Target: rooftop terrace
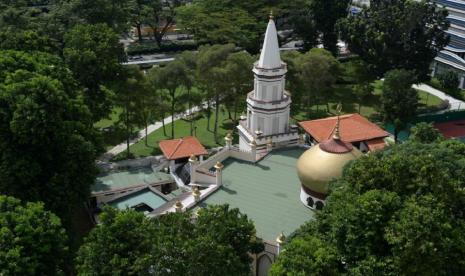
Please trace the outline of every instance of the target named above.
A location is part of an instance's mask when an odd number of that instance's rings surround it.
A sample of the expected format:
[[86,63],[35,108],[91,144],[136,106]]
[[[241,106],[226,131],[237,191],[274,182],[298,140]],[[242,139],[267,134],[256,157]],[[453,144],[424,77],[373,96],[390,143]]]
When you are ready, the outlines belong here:
[[125,195],[114,200],[109,203],[112,206],[118,209],[123,210],[129,208],[133,208],[137,209],[139,207],[142,211],[149,212],[159,207],[168,201],[160,195],[148,188],[146,188],[139,191],[129,194]]
[[296,167],[297,160],[305,150],[300,148],[273,151],[256,165],[230,158],[224,161],[223,184],[220,189],[205,199],[202,204],[222,204],[227,203],[232,207],[238,208],[254,221],[258,236],[267,241],[274,241],[282,230],[286,236],[295,231],[300,225],[313,218],[314,212],[303,205],[300,200],[300,182],[297,176]]
[[101,174],[97,177],[95,185],[92,188],[92,192],[95,193],[126,188],[141,185],[147,185],[163,181],[173,180],[169,174],[161,172],[155,172],[149,167],[144,167],[142,168],[112,172]]

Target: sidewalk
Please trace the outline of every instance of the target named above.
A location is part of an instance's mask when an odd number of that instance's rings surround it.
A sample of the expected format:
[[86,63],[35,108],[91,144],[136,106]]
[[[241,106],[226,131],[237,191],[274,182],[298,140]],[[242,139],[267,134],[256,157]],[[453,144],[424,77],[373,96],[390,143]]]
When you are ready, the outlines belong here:
[[[109,162],[113,157],[122,152],[126,150],[127,146],[126,141],[124,141],[111,149],[98,158],[98,161],[103,162]],[[176,121],[182,118],[183,114],[189,114],[192,112],[196,112],[202,109],[198,105],[188,110],[184,111],[183,113],[175,114],[174,121]],[[162,121],[160,121],[148,126],[147,131],[148,136],[153,132],[163,127]],[[138,134],[136,138],[130,140],[130,146],[138,142],[143,139],[146,135],[145,128],[138,132]],[[165,124],[171,124],[171,115],[163,120]]]
[[448,109],[445,111],[457,110],[461,110],[465,109],[465,102],[452,97],[439,90],[436,89],[428,85],[424,84],[419,84],[421,85],[413,85],[412,87],[415,89],[422,90],[443,100],[448,100],[450,105]]

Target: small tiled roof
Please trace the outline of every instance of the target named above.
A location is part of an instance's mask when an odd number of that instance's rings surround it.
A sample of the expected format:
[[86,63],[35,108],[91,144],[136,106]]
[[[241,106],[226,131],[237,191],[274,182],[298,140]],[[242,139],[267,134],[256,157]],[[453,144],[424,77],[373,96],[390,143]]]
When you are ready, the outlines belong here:
[[196,156],[209,154],[197,138],[190,136],[184,138],[169,140],[164,140],[159,142],[160,149],[161,149],[165,157],[169,160],[174,160],[182,158],[190,157],[192,155],[196,155]]
[[366,143],[370,151],[373,151],[383,149],[386,145],[386,143],[383,138],[378,138],[374,139],[366,141]]
[[[352,143],[374,139],[388,137],[389,133],[385,131],[378,126],[359,114],[340,115],[340,132],[341,140]],[[299,122],[300,126],[318,142],[324,141],[330,138],[333,134],[337,121],[337,116],[322,119]]]

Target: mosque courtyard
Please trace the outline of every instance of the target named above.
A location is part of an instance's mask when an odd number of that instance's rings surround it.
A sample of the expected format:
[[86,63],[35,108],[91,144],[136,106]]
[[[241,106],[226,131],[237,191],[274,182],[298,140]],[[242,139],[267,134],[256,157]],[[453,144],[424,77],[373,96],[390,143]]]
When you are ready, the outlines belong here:
[[301,184],[296,173],[296,162],[306,148],[295,148],[274,150],[263,159],[255,164],[231,158],[224,161],[223,178],[223,184],[217,191],[206,198],[201,205],[205,206],[209,204],[228,204],[232,207],[238,208],[253,221],[257,230],[257,236],[269,242],[274,242],[277,236],[282,232],[286,235],[290,234],[307,221],[313,218],[314,212],[303,205],[299,198]]

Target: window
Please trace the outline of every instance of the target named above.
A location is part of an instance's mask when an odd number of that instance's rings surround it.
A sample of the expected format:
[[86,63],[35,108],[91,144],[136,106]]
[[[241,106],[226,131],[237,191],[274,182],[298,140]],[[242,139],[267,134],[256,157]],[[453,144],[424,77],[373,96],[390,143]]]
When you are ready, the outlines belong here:
[[310,197],[308,197],[307,200],[307,204],[309,207],[313,207],[314,205],[314,200]]
[[315,204],[317,210],[322,210],[322,209],[324,206],[323,202],[319,201]]

